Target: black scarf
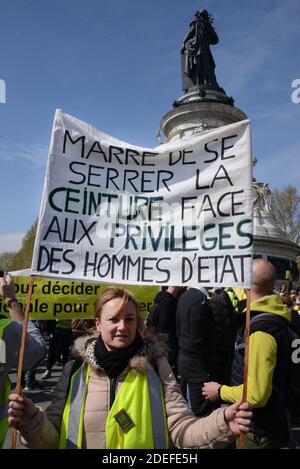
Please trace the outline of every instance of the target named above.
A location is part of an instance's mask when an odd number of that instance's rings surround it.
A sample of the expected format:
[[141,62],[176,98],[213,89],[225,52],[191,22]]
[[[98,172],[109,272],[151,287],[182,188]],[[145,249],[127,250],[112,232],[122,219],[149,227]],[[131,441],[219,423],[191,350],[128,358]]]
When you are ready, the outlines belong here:
[[97,360],[99,364],[104,370],[110,379],[117,378],[121,373],[128,365],[131,358],[136,354],[138,350],[142,348],[143,341],[138,331],[135,338],[133,342],[130,346],[125,349],[120,349],[112,351],[108,351],[105,346],[101,336],[98,337],[95,344],[95,355]]

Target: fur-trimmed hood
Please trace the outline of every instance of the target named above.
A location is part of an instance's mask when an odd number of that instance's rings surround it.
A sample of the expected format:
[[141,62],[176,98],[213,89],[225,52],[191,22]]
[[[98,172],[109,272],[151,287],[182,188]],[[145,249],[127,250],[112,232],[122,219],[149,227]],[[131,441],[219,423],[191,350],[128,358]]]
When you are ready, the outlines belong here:
[[[144,373],[156,363],[158,359],[163,356],[167,356],[167,346],[161,337],[152,335],[150,334],[143,338],[143,343],[135,355],[130,359],[128,369],[133,370],[139,373]],[[95,354],[95,345],[96,341],[99,336],[99,333],[95,333],[89,336],[80,337],[75,340],[71,355],[75,358],[80,358],[92,368],[96,370],[103,370],[100,363],[99,363]]]

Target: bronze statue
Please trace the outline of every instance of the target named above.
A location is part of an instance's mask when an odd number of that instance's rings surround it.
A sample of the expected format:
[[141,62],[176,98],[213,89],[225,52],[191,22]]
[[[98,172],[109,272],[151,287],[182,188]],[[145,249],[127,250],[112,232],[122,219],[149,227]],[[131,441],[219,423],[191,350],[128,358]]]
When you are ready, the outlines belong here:
[[210,44],[217,44],[219,40],[217,34],[212,26],[213,19],[206,10],[201,10],[196,12],[196,19],[190,23],[190,28],[185,38],[181,49],[182,59],[182,74],[183,90],[186,92],[191,89],[199,88],[208,89],[213,89],[217,91],[221,90],[217,82],[215,74],[215,63],[210,48]]

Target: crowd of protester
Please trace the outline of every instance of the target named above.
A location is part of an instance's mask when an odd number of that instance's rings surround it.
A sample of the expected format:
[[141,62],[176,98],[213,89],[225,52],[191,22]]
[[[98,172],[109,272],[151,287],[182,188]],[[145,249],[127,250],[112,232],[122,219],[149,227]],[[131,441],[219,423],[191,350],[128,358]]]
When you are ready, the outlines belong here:
[[[19,395],[10,392],[8,414],[0,428],[3,442],[8,422],[20,432],[23,444],[30,448],[203,448],[236,447],[235,440],[242,433],[246,433],[245,448],[257,449],[286,447],[289,443],[290,410],[286,407],[285,384],[288,380],[289,358],[285,340],[287,324],[300,336],[300,289],[288,290],[285,285],[275,290],[276,271],[272,264],[260,258],[253,263],[253,284],[250,294],[251,304],[250,352],[247,403],[242,403],[243,383],[245,315],[245,292],[241,289],[163,287],[156,296],[147,319],[141,317],[138,304],[133,296],[124,289],[108,288],[96,302],[94,318],[69,321],[42,321],[30,322],[27,352],[36,348],[36,343],[29,343],[37,336],[40,349],[34,360],[25,360],[23,378],[24,391]],[[43,383],[50,378],[54,364],[63,366],[60,379],[54,391],[52,402],[45,412],[34,405],[30,398],[31,391],[43,388]],[[16,322],[14,310],[20,308],[15,298],[12,279],[9,275],[1,281],[0,292],[10,309],[10,323]],[[8,380],[2,379],[1,403],[8,402]],[[42,362],[46,366],[39,382],[36,378],[36,369]],[[279,316],[282,324],[274,326],[267,316]],[[24,316],[19,312],[19,338]],[[6,374],[16,365],[15,361],[7,367]],[[3,331],[8,319],[1,318]],[[15,349],[21,343],[17,339]]]

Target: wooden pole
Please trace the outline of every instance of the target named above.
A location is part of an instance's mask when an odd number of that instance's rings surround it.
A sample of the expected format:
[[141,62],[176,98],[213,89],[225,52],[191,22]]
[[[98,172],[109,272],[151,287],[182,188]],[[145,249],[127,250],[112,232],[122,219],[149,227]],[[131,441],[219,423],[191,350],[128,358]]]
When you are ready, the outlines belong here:
[[[244,338],[245,342],[244,363],[243,389],[242,401],[245,402],[247,401],[247,397],[248,375],[249,353],[249,348],[250,326],[250,289],[246,289],[246,312],[245,333]],[[242,432],[239,438],[239,448],[243,450],[244,444],[244,435]]]
[[[15,393],[19,395],[21,394],[21,382],[23,366],[26,341],[27,333],[27,327],[29,316],[30,307],[33,289],[34,280],[34,276],[30,276],[28,293],[26,298],[25,315],[23,323],[22,337],[19,357],[18,368],[17,383]],[[12,444],[11,448],[16,449],[17,428],[13,428],[12,439]]]

